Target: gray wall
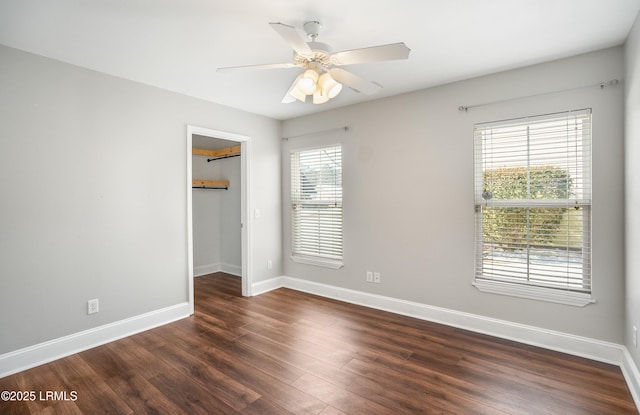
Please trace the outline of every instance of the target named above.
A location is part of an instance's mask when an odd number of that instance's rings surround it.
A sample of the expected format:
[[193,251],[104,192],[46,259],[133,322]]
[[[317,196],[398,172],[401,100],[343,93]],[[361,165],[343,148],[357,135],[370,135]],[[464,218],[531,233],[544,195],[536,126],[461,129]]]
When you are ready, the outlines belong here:
[[[192,194],[193,218],[193,247],[194,275],[201,275],[200,269],[207,269],[214,265],[219,265],[221,261],[220,235],[221,231],[221,204],[222,190],[205,190],[193,189]],[[221,165],[217,162],[212,164],[206,162],[206,157],[200,156],[192,156],[193,179],[222,180],[220,169]]]
[[[229,189],[220,195],[221,200],[220,209],[221,224],[220,229],[220,262],[226,266],[236,267],[240,271],[242,267],[241,242],[241,205],[241,161],[239,157],[216,161],[220,164],[221,175],[220,176],[222,180],[228,180],[230,183]],[[264,269],[265,264],[258,264],[260,269]]]
[[626,208],[625,212],[626,226],[626,308],[625,343],[638,367],[640,364],[640,354],[637,347],[633,345],[631,334],[634,325],[640,330],[640,214],[640,151],[640,14],[635,23],[625,48],[626,68],[625,93],[625,186]]
[[[623,88],[587,88],[475,108],[466,113],[457,111],[458,106],[484,103],[595,84],[623,76],[623,48],[613,48],[591,54],[492,75],[285,121],[282,135],[286,137],[347,125],[350,130],[341,138],[329,134],[326,143],[339,140],[343,141],[344,189],[344,268],[336,270],[295,263],[288,258],[290,238],[289,178],[287,145],[283,151],[283,183],[285,275],[337,286],[618,343],[623,341],[624,294],[623,155]],[[474,273],[474,220],[473,123],[583,108],[593,108],[593,292],[598,303],[581,308],[479,292],[471,285]],[[365,283],[366,270],[382,272],[382,284]]]
[[[186,124],[252,136],[251,189],[253,207],[262,208],[262,217],[252,222],[254,282],[280,275],[279,261],[275,262],[273,270],[266,270],[266,257],[281,257],[280,125],[277,121],[147,86],[0,46],[0,315],[0,354],[101,325],[187,301],[186,180]],[[100,298],[100,314],[86,315],[86,300]]]

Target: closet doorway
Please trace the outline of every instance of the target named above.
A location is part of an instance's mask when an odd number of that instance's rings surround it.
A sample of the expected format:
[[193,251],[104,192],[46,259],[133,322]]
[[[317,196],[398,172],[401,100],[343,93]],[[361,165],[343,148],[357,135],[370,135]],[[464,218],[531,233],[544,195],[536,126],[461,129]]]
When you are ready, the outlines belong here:
[[194,277],[220,271],[240,276],[242,280],[242,296],[251,296],[250,249],[249,196],[250,138],[242,135],[192,126],[187,126],[187,208],[188,288],[190,311],[194,313]]

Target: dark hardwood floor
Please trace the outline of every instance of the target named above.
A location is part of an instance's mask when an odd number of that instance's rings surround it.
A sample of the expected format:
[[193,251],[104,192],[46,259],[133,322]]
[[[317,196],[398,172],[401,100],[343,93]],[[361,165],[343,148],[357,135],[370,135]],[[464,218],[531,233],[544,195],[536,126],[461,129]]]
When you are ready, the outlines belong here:
[[[0,390],[33,391],[45,394],[32,401],[0,402],[0,414],[324,414],[638,414],[619,368],[601,363],[432,323],[326,299],[282,288],[250,299],[241,297],[239,278],[219,273],[196,279],[196,315],[189,318],[95,348],[0,380]],[[47,399],[46,391],[58,392],[57,399]]]

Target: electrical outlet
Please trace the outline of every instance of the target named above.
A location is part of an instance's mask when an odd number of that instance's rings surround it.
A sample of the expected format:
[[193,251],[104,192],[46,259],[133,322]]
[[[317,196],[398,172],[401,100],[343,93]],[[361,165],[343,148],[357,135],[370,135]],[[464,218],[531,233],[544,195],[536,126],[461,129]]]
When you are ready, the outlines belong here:
[[633,326],[633,331],[632,338],[634,346],[635,347],[637,348],[637,327],[635,326]]
[[93,314],[98,313],[99,309],[99,300],[97,299],[91,299],[93,300],[88,300],[87,305],[87,314]]
[[369,271],[367,271],[366,274],[366,281],[370,283],[373,282],[373,272]]
[[273,268],[273,264],[272,260],[268,260],[267,263],[267,267],[268,269],[272,269]]
[[373,282],[376,283],[380,283],[381,281],[381,274],[378,272],[374,272],[373,275]]

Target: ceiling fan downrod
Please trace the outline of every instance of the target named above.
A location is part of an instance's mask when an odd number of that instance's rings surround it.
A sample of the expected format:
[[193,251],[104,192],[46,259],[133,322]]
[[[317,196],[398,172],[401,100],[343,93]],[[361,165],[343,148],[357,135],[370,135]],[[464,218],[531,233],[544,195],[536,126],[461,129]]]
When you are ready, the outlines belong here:
[[303,28],[305,31],[307,35],[311,40],[311,42],[315,42],[315,41],[319,34],[319,32],[322,28],[321,22],[317,21],[309,21],[305,23],[304,22]]

